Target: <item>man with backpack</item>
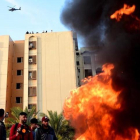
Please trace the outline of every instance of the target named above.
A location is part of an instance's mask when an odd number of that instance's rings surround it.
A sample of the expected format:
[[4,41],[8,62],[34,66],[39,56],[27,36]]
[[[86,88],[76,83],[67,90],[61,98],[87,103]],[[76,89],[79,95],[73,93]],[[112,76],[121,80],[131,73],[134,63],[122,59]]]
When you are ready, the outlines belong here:
[[48,121],[49,121],[48,117],[43,117],[42,120],[42,125],[39,129],[38,127],[37,130],[35,132],[35,140],[57,140],[54,130],[50,125],[49,127]]
[[33,136],[30,128],[26,123],[27,119],[27,114],[25,112],[21,112],[19,115],[19,123],[17,123],[13,125],[12,126],[10,132],[9,140],[33,140]]

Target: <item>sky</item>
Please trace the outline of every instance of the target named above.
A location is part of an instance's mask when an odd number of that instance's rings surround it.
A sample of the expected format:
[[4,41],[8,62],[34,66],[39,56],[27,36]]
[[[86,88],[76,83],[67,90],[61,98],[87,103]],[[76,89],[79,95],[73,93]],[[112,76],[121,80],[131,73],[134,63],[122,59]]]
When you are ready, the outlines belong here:
[[[65,0],[1,0],[0,7],[0,20],[1,18],[0,27],[0,35],[11,35],[9,36],[13,39],[11,40],[24,40],[25,35],[26,31],[32,32],[32,30],[35,34],[37,32],[42,33],[42,32],[47,30],[49,33],[52,29],[55,32],[64,31],[68,31],[69,29],[64,26],[61,22],[60,19],[60,15],[65,3]],[[9,11],[9,7],[8,6],[17,8],[21,7],[21,10],[18,10],[13,12]]]

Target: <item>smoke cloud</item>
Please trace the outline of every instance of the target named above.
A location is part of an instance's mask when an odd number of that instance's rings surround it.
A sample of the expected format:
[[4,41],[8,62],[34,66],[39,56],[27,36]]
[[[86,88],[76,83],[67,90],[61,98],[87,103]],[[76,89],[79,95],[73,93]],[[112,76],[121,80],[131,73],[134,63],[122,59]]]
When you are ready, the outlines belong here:
[[125,3],[131,6],[134,4],[136,5],[136,11],[132,14],[140,18],[140,1],[138,0],[78,0],[67,0],[64,8],[62,12],[61,17],[62,23],[68,27],[76,32],[83,37],[85,42],[85,46],[91,47],[95,50],[98,50],[99,52],[100,61],[103,63],[112,63],[115,65],[115,69],[112,71],[113,75],[112,74],[113,82],[113,87],[116,91],[122,89],[123,90],[118,98],[121,102],[121,109],[118,111],[114,111],[113,114],[115,119],[114,123],[112,127],[116,132],[121,134],[128,127],[137,127],[140,131],[140,108],[139,110],[140,104],[140,28],[135,28],[135,24],[140,25],[135,19],[131,16],[124,15],[120,22],[110,19],[110,15],[114,13],[117,10],[123,7],[124,3]]

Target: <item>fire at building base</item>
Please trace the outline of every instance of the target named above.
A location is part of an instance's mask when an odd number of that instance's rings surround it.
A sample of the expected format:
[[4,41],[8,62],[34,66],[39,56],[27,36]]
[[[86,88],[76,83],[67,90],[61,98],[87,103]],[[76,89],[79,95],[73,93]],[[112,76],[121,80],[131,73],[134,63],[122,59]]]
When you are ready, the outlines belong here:
[[114,117],[115,113],[121,111],[121,104],[118,98],[119,95],[121,91],[115,91],[112,86],[111,71],[114,67],[114,65],[112,64],[105,64],[104,66],[103,64],[103,69],[104,73],[101,73],[92,78],[90,78],[85,82],[88,82],[84,85],[75,90],[71,91],[71,96],[67,99],[66,100],[64,106],[64,115],[67,120],[70,120],[71,124],[76,130],[76,134],[75,136],[76,140],[138,140],[139,134],[137,129],[132,127],[125,129],[123,133],[116,132],[116,130],[121,130],[122,132],[121,127],[116,129],[114,126],[115,126],[117,122],[116,122]]
[[65,3],[67,4],[62,13],[62,22],[67,26],[75,30],[78,34],[82,36],[84,41],[84,45],[90,47],[99,52],[99,57],[100,61],[104,64],[103,69],[104,72],[91,78],[84,80],[87,83],[75,90],[71,91],[70,97],[65,101],[64,106],[64,115],[66,119],[70,120],[72,126],[76,129],[76,133],[75,138],[77,140],[138,140],[139,136],[140,128],[140,109],[139,111],[140,103],[140,52],[140,7],[139,0],[120,0],[122,1],[114,0],[108,0],[106,1],[102,0],[98,1],[94,0],[82,0],[78,1],[72,0]]

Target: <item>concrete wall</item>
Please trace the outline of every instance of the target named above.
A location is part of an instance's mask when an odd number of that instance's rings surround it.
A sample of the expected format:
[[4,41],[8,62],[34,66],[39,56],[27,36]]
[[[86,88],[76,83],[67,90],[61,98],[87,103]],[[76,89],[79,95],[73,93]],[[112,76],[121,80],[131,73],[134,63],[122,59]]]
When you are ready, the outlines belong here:
[[[19,89],[16,89],[16,83],[25,83],[23,82],[24,78],[23,79],[24,75],[24,41],[15,41],[14,44],[13,60],[13,64],[12,62],[13,67],[12,76],[13,76],[12,87],[12,94],[11,103],[12,101],[11,107],[19,107],[23,108],[23,101],[21,103],[16,103],[16,97],[21,97],[22,99],[23,100],[23,88]],[[23,57],[23,62],[19,63],[17,63],[17,58],[19,57]],[[17,74],[17,70],[23,70],[23,74],[18,76]],[[25,85],[21,86],[24,87],[24,86]]]
[[12,107],[11,99],[12,95],[12,86],[13,76],[12,78],[13,74],[12,76],[13,68],[13,55],[14,49],[13,51],[14,47],[13,49],[14,45],[14,43],[10,37],[9,40],[9,44],[8,59],[8,66],[7,81],[7,86],[6,101],[6,110],[5,108],[6,112],[10,112],[10,108]]
[[[31,103],[37,103],[37,109],[41,112],[47,113],[47,110],[51,110],[61,112],[63,107],[63,105],[65,98],[70,95],[69,94],[70,90],[75,89],[76,87],[76,72],[75,59],[74,54],[75,56],[75,51],[72,32],[50,32],[52,33],[32,34],[34,35],[27,34],[25,37],[25,47],[24,58],[25,56],[24,62],[25,60],[24,67],[24,107]],[[37,57],[37,100],[33,99],[32,96],[29,100],[28,98],[28,94],[27,93],[29,84],[29,80],[27,78],[28,72],[31,67],[30,67],[28,63],[29,49],[29,42],[31,38],[31,35],[33,40],[36,40],[37,44],[37,51],[36,49]],[[34,52],[31,53],[35,53],[35,50]]]
[[9,44],[9,36],[0,36],[0,101],[1,99],[0,104],[0,108],[6,109],[6,100],[7,86],[7,82],[8,66],[8,60]]

